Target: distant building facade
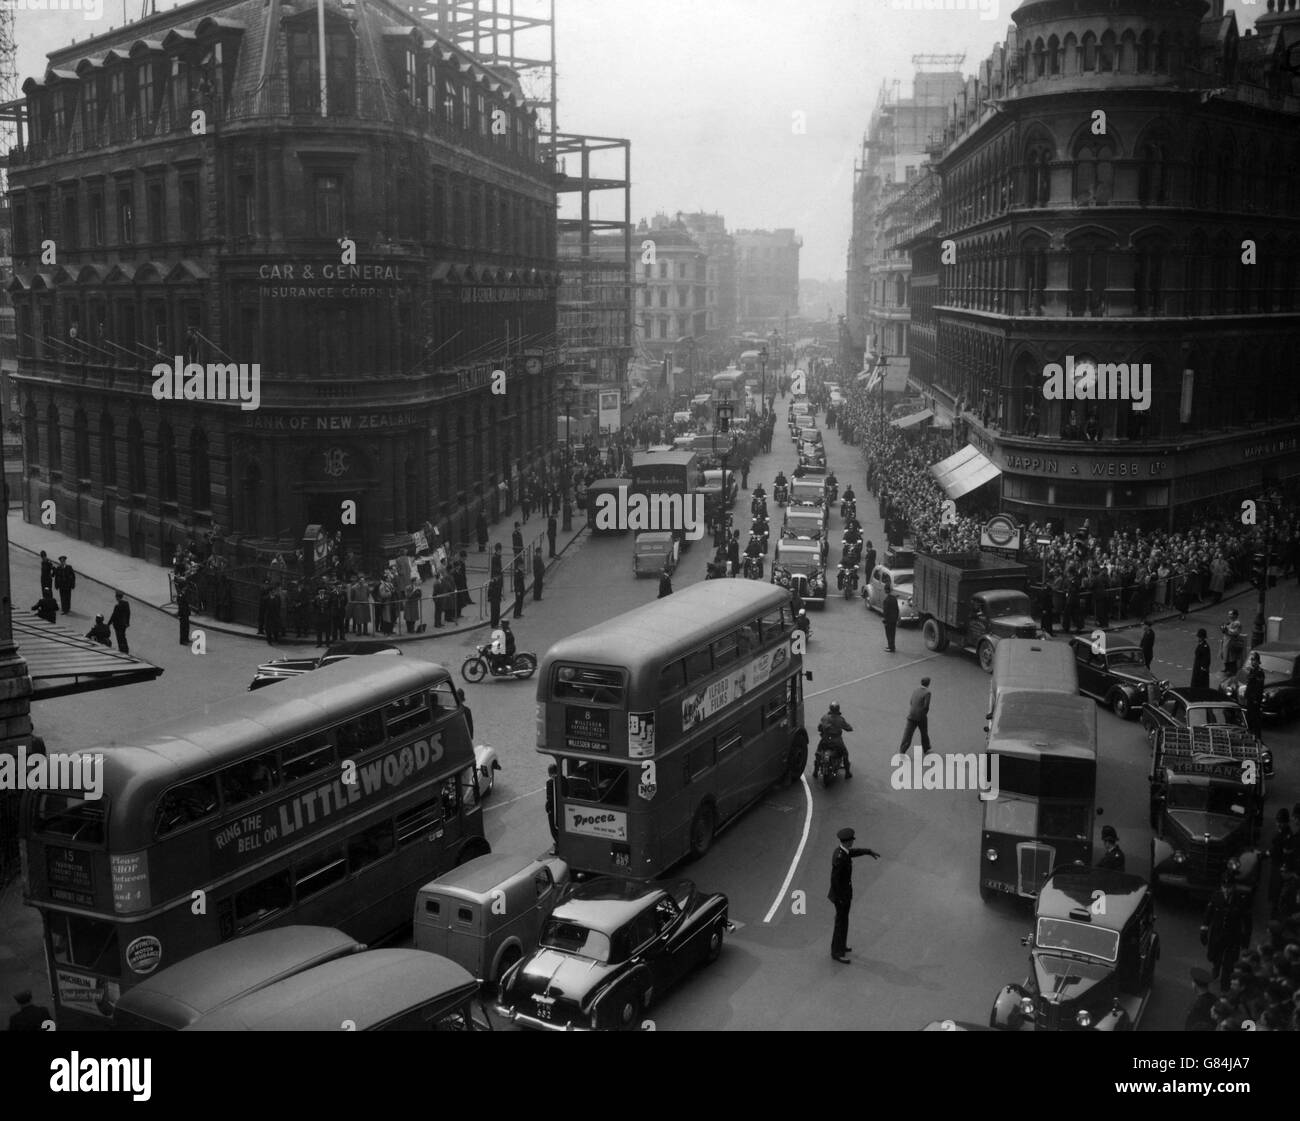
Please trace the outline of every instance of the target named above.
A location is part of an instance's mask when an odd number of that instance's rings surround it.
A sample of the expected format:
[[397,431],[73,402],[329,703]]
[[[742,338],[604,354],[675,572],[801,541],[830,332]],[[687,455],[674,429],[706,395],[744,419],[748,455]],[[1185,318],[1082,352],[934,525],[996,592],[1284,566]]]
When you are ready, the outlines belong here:
[[769,329],[781,327],[787,317],[797,317],[799,309],[799,257],[802,241],[792,228],[772,230],[738,230],[733,233],[736,257],[737,324],[740,328]]

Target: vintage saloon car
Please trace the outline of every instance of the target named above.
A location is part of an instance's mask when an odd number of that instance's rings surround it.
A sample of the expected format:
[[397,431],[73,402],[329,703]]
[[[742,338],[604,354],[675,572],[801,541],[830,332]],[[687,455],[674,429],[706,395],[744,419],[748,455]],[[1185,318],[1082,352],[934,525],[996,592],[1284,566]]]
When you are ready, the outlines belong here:
[[883,613],[887,582],[892,589],[899,605],[899,624],[919,622],[920,617],[913,600],[914,571],[910,568],[893,568],[880,563],[872,569],[862,593],[868,609]]
[[345,641],[329,645],[321,655],[304,658],[280,659],[259,665],[249,689],[256,690],[278,681],[298,676],[351,657],[376,654],[401,656],[402,651],[396,644],[383,642]]
[[[1264,687],[1261,709],[1262,716],[1266,719],[1286,720],[1300,713],[1300,647],[1293,643],[1269,642],[1255,647],[1253,652],[1259,653],[1264,674]],[[1221,686],[1223,693],[1245,704],[1246,662],[1236,674],[1225,679]]]
[[807,605],[825,606],[827,591],[824,559],[820,545],[816,542],[782,539],[777,544],[770,582],[798,592]]
[[570,887],[543,926],[538,948],[506,972],[501,981],[498,1011],[518,1024],[550,1030],[613,1030],[639,1027],[642,1013],[662,994],[696,966],[717,960],[726,934],[733,928],[728,920],[728,900],[724,894],[700,892],[690,880],[644,883],[600,877]]
[[1109,707],[1122,719],[1129,719],[1146,702],[1149,686],[1157,683],[1157,676],[1146,667],[1140,646],[1130,641],[1106,635],[1098,651],[1094,651],[1092,640],[1082,636],[1069,639],[1075,655],[1080,693],[1101,701]]
[[[1249,730],[1244,708],[1212,688],[1170,687],[1161,684],[1158,703],[1153,704],[1150,698],[1142,707],[1140,719],[1148,734],[1148,746],[1154,746],[1156,735],[1161,728],[1180,729],[1207,727],[1226,729],[1230,736],[1243,742],[1258,743]],[[1269,750],[1259,745],[1264,774],[1273,777],[1273,757]]]
[[1151,894],[1146,882],[1134,874],[1086,868],[1082,864],[1057,867],[1038,895],[1033,933],[1021,941],[1030,948],[1030,973],[1024,984],[1007,984],[997,996],[990,1018],[990,1026],[1004,1030],[1135,1030],[1150,998],[1159,946]]

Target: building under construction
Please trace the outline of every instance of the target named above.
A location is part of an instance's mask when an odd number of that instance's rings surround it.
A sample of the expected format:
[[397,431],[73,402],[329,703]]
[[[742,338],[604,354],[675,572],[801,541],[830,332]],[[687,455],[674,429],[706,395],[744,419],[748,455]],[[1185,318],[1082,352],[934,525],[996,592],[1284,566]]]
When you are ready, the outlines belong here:
[[557,121],[554,0],[437,0],[421,9],[426,18],[436,23],[440,33],[471,52],[484,63],[514,70],[539,121],[539,136],[548,146],[556,173],[555,189],[561,200],[557,244],[562,278],[557,307],[561,373],[590,388],[623,384],[633,349],[633,266],[630,188],[630,140],[559,131]]

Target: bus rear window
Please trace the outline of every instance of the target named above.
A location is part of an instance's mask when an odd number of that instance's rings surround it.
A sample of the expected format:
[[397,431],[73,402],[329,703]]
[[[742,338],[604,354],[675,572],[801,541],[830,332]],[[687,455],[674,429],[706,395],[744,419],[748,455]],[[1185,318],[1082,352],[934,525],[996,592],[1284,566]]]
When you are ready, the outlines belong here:
[[104,827],[107,805],[104,799],[88,800],[79,795],[43,794],[37,800],[33,826],[34,832],[81,843],[102,845],[104,841]]
[[564,797],[611,806],[626,807],[628,798],[628,768],[620,765],[597,763],[589,760],[569,758],[562,760],[562,793]]
[[208,817],[216,814],[218,809],[217,784],[215,776],[209,775],[169,790],[163,796],[157,816],[156,835],[161,837]]
[[51,911],[47,911],[47,918],[53,956],[57,964],[72,966],[114,977],[120,976],[120,957],[116,925],[110,922]]
[[559,700],[571,700],[615,707],[625,707],[625,692],[622,672],[615,669],[599,669],[568,666],[560,666],[555,676],[554,697]]

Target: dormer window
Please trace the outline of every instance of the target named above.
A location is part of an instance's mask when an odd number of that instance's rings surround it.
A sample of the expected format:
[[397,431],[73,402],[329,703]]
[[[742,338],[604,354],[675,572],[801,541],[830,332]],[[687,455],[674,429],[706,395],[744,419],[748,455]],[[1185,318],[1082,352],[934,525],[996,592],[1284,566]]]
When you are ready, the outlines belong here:
[[419,104],[419,95],[417,81],[418,68],[416,52],[409,48],[404,52],[405,70],[405,88],[407,96],[412,104]]
[[437,112],[437,84],[434,64],[430,61],[426,61],[424,65],[424,89],[423,94],[424,108],[431,113]]
[[82,90],[83,102],[83,126],[85,130],[91,133],[98,128],[100,108],[98,79],[92,75],[85,79]]
[[[314,23],[303,22],[289,35],[289,62],[291,91],[291,112],[320,114],[320,73],[318,55],[318,41]],[[355,96],[355,58],[353,37],[346,25],[331,28],[327,25],[326,39],[327,49],[326,63],[328,111],[331,116],[351,114],[354,110]]]

